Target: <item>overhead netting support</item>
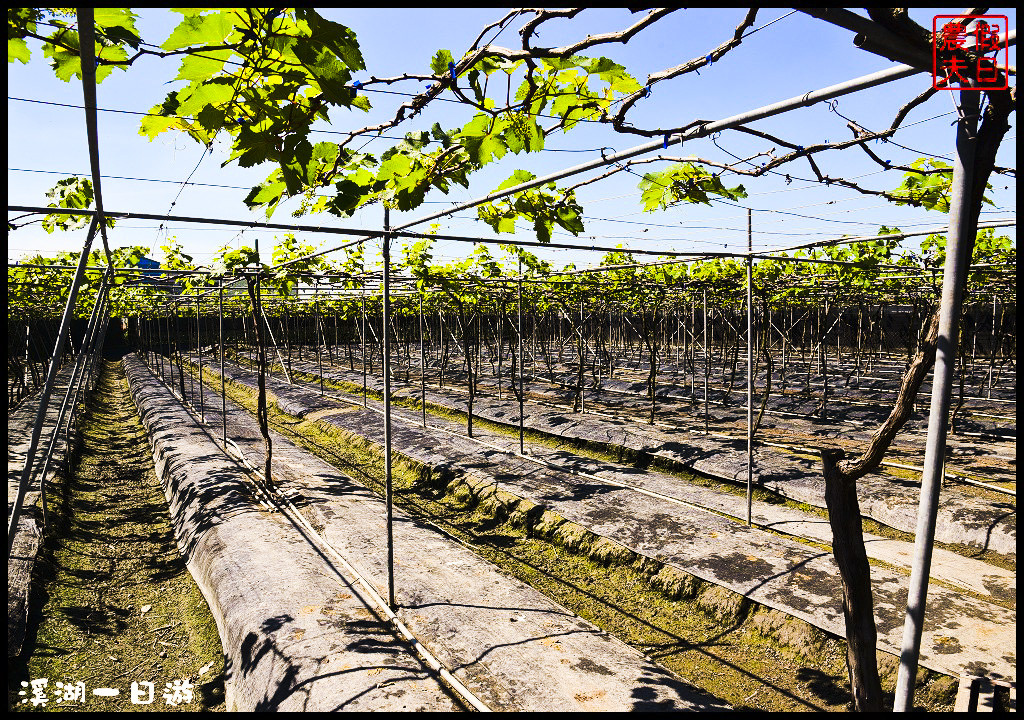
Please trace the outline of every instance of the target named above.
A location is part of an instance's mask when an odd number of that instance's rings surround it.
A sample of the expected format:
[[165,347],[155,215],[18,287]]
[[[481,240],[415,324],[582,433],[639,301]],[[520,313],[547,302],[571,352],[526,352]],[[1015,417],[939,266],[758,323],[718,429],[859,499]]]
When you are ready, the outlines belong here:
[[[322,396],[340,390],[382,403],[387,490],[388,606],[393,611],[401,570],[394,567],[391,505],[392,401],[418,406],[425,429],[428,408],[464,415],[468,438],[481,420],[518,427],[521,457],[527,431],[560,435],[528,408],[555,408],[580,418],[578,442],[599,442],[600,419],[635,428],[642,447],[621,447],[670,465],[696,462],[682,437],[708,455],[744,447],[744,460],[719,470],[746,485],[748,526],[754,489],[784,491],[773,478],[775,452],[808,459],[823,476],[843,582],[851,667],[875,673],[875,636],[861,531],[834,520],[840,506],[860,517],[855,484],[869,470],[923,485],[918,545],[896,707],[912,698],[922,618],[915,606],[927,587],[939,484],[959,483],[1015,497],[1015,463],[995,464],[973,452],[981,446],[1015,446],[1016,358],[1016,254],[999,229],[1016,225],[1013,218],[979,222],[981,200],[1001,136],[990,118],[1006,108],[989,102],[986,123],[979,127],[978,92],[960,90],[947,228],[852,237],[809,238],[800,245],[754,252],[757,216],[749,211],[746,251],[669,251],[633,238],[624,246],[552,240],[552,227],[583,228],[573,192],[589,183],[654,162],[671,162],[669,169],[640,176],[646,210],[715,197],[733,203],[747,194],[720,181],[724,170],[754,179],[796,160],[808,162],[816,181],[905,204],[925,201],[901,191],[878,191],[823,173],[814,158],[829,150],[862,150],[887,171],[894,168],[866,143],[891,139],[912,109],[946,87],[933,86],[900,108],[890,129],[874,132],[847,118],[853,139],[805,146],[751,127],[756,122],[825,102],[838,115],[835,99],[927,72],[919,51],[893,51],[891,35],[847,11],[807,11],[860,33],[866,48],[905,63],[722,118],[653,131],[634,129],[646,142],[623,149],[603,148],[592,159],[539,177],[519,171],[496,191],[392,226],[390,210],[417,207],[425,194],[390,186],[333,211],[339,216],[376,201],[385,206],[379,230],[155,214],[103,207],[97,128],[95,26],[92,10],[79,10],[81,73],[95,208],[11,206],[10,211],[90,220],[90,228],[76,265],[28,264],[8,268],[8,400],[17,413],[34,413],[9,525],[9,555],[27,493],[39,487],[45,523],[45,477],[55,446],[69,441],[111,323],[164,384],[205,423],[208,386],[220,386],[221,446],[229,452],[226,385],[232,373],[256,373],[266,485],[273,490],[266,382],[279,376],[289,385],[313,384]],[[111,219],[140,219],[332,236],[326,249],[298,247],[293,235],[271,252],[245,247],[220,255],[218,266],[142,270],[108,246],[107,229]],[[463,93],[475,63],[573,57],[591,44],[624,41],[671,10],[656,10],[616,37],[590,37],[558,52],[529,46],[539,22],[578,12],[535,11],[536,23],[523,29],[524,52],[475,46],[462,60],[435,57],[433,81],[389,123],[352,132],[348,140],[389,129],[448,90],[477,108]],[[626,112],[660,81],[712,66],[756,29],[751,9],[730,39],[709,53],[632,88],[603,110],[605,119],[623,132]],[[498,231],[521,215],[535,222],[538,241],[417,232],[425,224],[472,208]],[[665,155],[669,149],[706,138],[716,142],[726,130],[755,137],[779,148],[734,162]],[[284,161],[279,179],[254,188],[251,207],[274,207],[286,196],[315,191]],[[518,122],[516,136],[527,151],[540,127],[524,102],[482,115],[486,122]],[[594,259],[587,267],[557,270],[530,250],[567,249]],[[370,86],[398,78],[352,83],[348,72],[322,94],[351,102]],[[467,164],[487,164],[482,141],[455,143],[438,128],[448,144],[434,162],[465,148]],[[854,683],[857,708],[880,708],[880,686],[869,676]],[[464,243],[464,259],[444,266],[431,262],[432,242]],[[902,240],[928,235],[919,253],[901,252]],[[232,138],[252,121],[233,108]],[[364,247],[380,242],[381,263],[368,264]],[[899,168],[928,178],[947,171],[937,167]],[[338,145],[333,156],[316,155],[326,168],[346,158]],[[542,194],[571,178],[558,201]],[[391,256],[401,241],[409,242],[403,257]],[[525,197],[535,204],[526,210],[512,204]],[[949,236],[949,258],[937,238]],[[97,234],[104,252],[91,252]]]

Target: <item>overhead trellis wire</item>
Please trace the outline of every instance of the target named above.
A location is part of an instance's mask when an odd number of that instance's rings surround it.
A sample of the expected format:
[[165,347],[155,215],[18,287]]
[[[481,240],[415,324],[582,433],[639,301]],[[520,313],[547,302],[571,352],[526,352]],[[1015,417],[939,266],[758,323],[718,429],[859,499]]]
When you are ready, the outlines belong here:
[[[724,252],[655,250],[638,248],[604,247],[575,243],[545,243],[504,238],[453,235],[438,233],[424,233],[395,229],[388,232],[394,237],[426,238],[457,242],[483,243],[605,252],[615,252],[682,257],[714,256],[721,257],[747,257],[748,252]],[[357,243],[383,236],[383,231],[377,232],[362,229],[340,228],[180,216],[167,216],[171,221],[179,222],[236,226],[258,229],[300,231],[315,233],[355,235],[369,235],[346,244],[302,256],[301,260],[317,257]],[[753,256],[761,256],[770,252],[777,252],[878,239],[879,235],[831,238],[807,244],[767,250]],[[12,211],[90,216],[96,216],[98,211],[13,205],[7,208]],[[927,235],[943,232],[943,226],[933,226],[926,230],[887,234],[880,237],[900,238]],[[152,219],[158,217],[150,214],[113,211],[107,211],[106,217]],[[978,223],[979,229],[1015,226],[1015,219],[1004,219]],[[272,269],[286,266],[298,260],[272,265]]]
[[[722,129],[740,125],[859,90],[882,84],[920,73],[922,69],[906,65],[901,65],[824,88],[714,122],[703,123],[673,137],[666,136],[662,141],[649,142],[617,153],[594,160],[492,193],[441,212],[433,213],[397,226],[394,230],[402,230],[482,204],[506,197],[561,179],[653,151],[700,137],[704,137]],[[313,256],[305,256],[274,267],[282,267]],[[333,248],[323,252],[332,252]]]
[[[746,258],[747,277],[746,281],[747,297],[746,301],[748,322],[747,336],[748,340],[748,367],[750,362],[749,354],[753,343],[749,340],[752,336],[750,327],[752,301],[750,295],[752,288],[751,274],[752,261],[756,258],[772,261],[791,262],[815,262],[862,267],[861,263],[841,261],[822,258],[784,258],[774,257],[760,253],[754,253],[749,245],[746,252],[727,253],[721,252],[690,252],[686,253],[666,250],[597,247],[593,245],[560,243],[543,243],[527,241],[507,240],[492,238],[480,238],[449,235],[410,232],[410,228],[428,221],[450,216],[458,212],[489,202],[512,196],[530,189],[568,177],[593,170],[623,162],[659,149],[667,149],[669,145],[681,144],[690,140],[711,136],[722,130],[729,129],[736,129],[765,138],[765,134],[745,127],[749,123],[801,107],[805,107],[824,100],[832,100],[833,104],[830,108],[835,111],[834,99],[842,95],[913,75],[924,71],[922,63],[916,58],[909,58],[912,64],[899,66],[824,88],[769,105],[713,122],[699,120],[673,130],[661,139],[643,144],[632,148],[607,155],[602,151],[600,158],[538,178],[509,187],[502,190],[490,193],[482,197],[466,202],[457,204],[452,208],[418,218],[393,228],[388,225],[387,216],[387,210],[385,210],[385,224],[380,232],[361,230],[357,231],[339,228],[288,225],[277,223],[259,223],[248,221],[213,220],[208,218],[177,218],[178,221],[187,222],[201,222],[247,228],[296,230],[319,233],[357,235],[357,238],[341,245],[323,250],[284,262],[274,264],[270,269],[278,271],[290,265],[339,250],[349,246],[365,242],[380,237],[384,239],[383,250],[384,268],[381,274],[381,288],[383,292],[383,317],[387,319],[388,313],[390,270],[388,255],[389,242],[393,238],[407,237],[414,238],[432,238],[443,241],[486,243],[495,243],[505,245],[538,246],[567,249],[624,253],[643,255],[655,255],[666,257],[703,259],[708,258]],[[137,213],[116,213],[105,210],[101,195],[98,150],[98,144],[96,134],[95,72],[96,64],[94,54],[93,18],[91,9],[79,9],[79,23],[82,41],[81,55],[83,82],[85,93],[85,100],[87,127],[89,138],[90,163],[95,193],[96,211],[92,212],[76,211],[84,215],[91,215],[92,220],[89,237],[86,241],[80,260],[77,278],[80,279],[88,257],[88,252],[93,235],[98,229],[103,239],[104,248],[106,252],[108,264],[105,272],[109,273],[114,270],[105,230],[105,220],[109,217],[122,217],[149,218],[158,219],[162,216],[154,216]],[[734,48],[746,36],[766,27],[772,23],[750,31],[750,27],[753,23],[756,11],[751,9],[736,30],[733,39],[721,45],[705,57],[695,59],[687,63],[665,71],[648,79],[648,83],[645,89],[649,89],[653,82],[671,78],[683,73],[692,71],[696,72],[701,68],[711,64],[713,60]],[[415,96],[416,100],[424,99],[421,105],[433,99],[437,99],[439,94],[446,89],[450,89],[463,101],[473,105],[460,92],[456,84],[457,70],[466,70],[475,62],[476,56],[471,54],[459,61],[458,67],[452,67],[450,84],[446,79],[437,82],[429,88],[427,92]],[[583,49],[597,43],[611,40],[624,42],[641,29],[654,22],[664,15],[674,11],[674,9],[660,9],[651,12],[644,18],[620,33],[613,34],[614,38],[593,38],[589,35],[587,39],[578,43],[571,48],[575,49]],[[847,187],[870,194],[879,194],[888,197],[885,193],[866,191],[847,180],[840,178],[831,178],[821,173],[808,150],[797,145],[779,140],[784,145],[794,150],[789,154],[786,159],[794,159],[798,157],[806,157],[819,182]],[[923,101],[924,94],[913,100],[901,109],[893,128],[882,133],[875,133],[869,138],[860,133],[864,128],[853,129],[855,136],[853,140],[837,144],[846,147],[859,144],[864,147],[863,143],[868,139],[872,139],[895,132],[895,127],[910,108]],[[619,131],[631,132],[651,137],[658,131],[652,131],[632,128],[624,131],[621,123],[627,109],[640,98],[640,93],[636,93],[626,98],[621,98],[615,103],[619,106],[613,123]],[[26,484],[26,480],[31,464],[39,427],[42,423],[40,418],[34,431],[33,443],[19,489],[19,496],[15,505],[14,522],[16,523],[17,510],[20,506]],[[782,252],[790,250],[801,250],[822,247],[828,244],[838,244],[856,242],[859,238],[841,238],[837,239],[822,241],[768,251],[769,252]],[[534,11],[537,17],[533,23],[539,24],[542,18],[547,19],[554,17],[573,17],[582,9],[576,9],[567,11]],[[530,46],[528,29],[532,30],[536,26],[529,23],[524,27],[523,36],[524,56],[528,58],[540,51],[552,53],[553,49],[546,49],[534,48]],[[385,350],[383,354],[384,362],[385,394],[385,407],[389,408],[390,394],[387,388],[390,376],[387,364],[387,321],[383,327]],[[377,129],[392,127],[400,123],[405,117],[405,109],[408,105],[417,111],[421,108],[413,104],[403,105],[393,121],[382,126],[377,126]],[[189,299],[173,296],[173,283],[169,283],[163,286],[168,288],[167,301],[170,305],[189,301]],[[52,208],[28,208],[15,206],[10,208],[16,210],[26,210],[30,212],[41,212],[53,215],[56,211]],[[75,293],[74,286],[69,294],[68,303],[63,324],[65,325],[73,303]],[[405,76],[400,78],[392,78],[374,79],[370,82],[382,82],[389,83],[407,79],[415,79],[415,76]],[[349,133],[349,140],[345,141],[340,147],[361,134],[366,134],[374,130],[374,128],[365,128],[355,133]],[[954,240],[954,224],[959,229],[965,224],[961,219],[950,225],[951,244]],[[898,269],[905,272],[910,269],[906,267],[894,265],[895,266],[875,266],[870,269]],[[751,436],[749,415],[750,409],[750,404],[748,399],[748,456],[751,443]],[[898,234],[904,237],[916,235],[930,234],[929,230]],[[993,227],[1016,224],[1012,221],[1000,221],[995,224],[986,225]],[[248,269],[240,274],[248,274],[263,273],[262,269]],[[958,299],[950,303],[944,298],[944,308],[957,305]],[[749,383],[752,382],[752,374],[748,368],[748,398],[751,391]],[[470,282],[482,282],[481,278],[469,277],[465,279]],[[749,470],[750,466],[748,461],[748,524],[749,522]],[[53,376],[56,358],[51,363],[49,374]],[[764,169],[767,163],[760,166],[763,172],[774,172],[774,168]],[[510,57],[518,57],[519,51],[507,51]],[[390,434],[390,420],[385,425],[387,438]],[[901,678],[904,678],[905,661],[901,665]],[[935,385],[939,384],[938,378],[939,370],[937,363]],[[567,115],[560,120],[562,125],[569,121]],[[880,236],[874,235],[860,239],[876,239]],[[507,282],[511,278],[500,278],[495,281]],[[390,468],[390,452],[386,450],[385,454],[389,459],[388,465]],[[93,309],[100,307],[99,296]],[[1006,33],[1007,42],[1011,39],[1012,33]],[[573,118],[571,122],[578,122],[584,118]],[[187,180],[179,189],[179,193],[187,185]],[[874,648],[871,648],[872,662],[874,662]],[[499,33],[503,28],[504,20],[500,22]],[[965,121],[961,122],[961,132],[966,125]],[[738,298],[733,298],[729,301],[743,302]],[[667,264],[672,261],[662,261],[656,264]],[[268,475],[269,471],[269,441],[268,443]],[[840,11],[839,18],[846,18],[841,13],[847,11]],[[161,54],[150,51],[143,51],[149,54]],[[254,300],[254,306],[258,308],[258,300]],[[389,582],[393,580],[389,568]],[[12,538],[11,531],[11,526],[9,526],[9,537]],[[854,222],[852,221],[833,220],[837,222]],[[131,64],[134,58],[123,64]],[[955,257],[955,253],[950,252],[950,257]],[[528,80],[532,83],[532,76],[528,76]],[[406,281],[411,282],[412,278],[405,278]],[[884,162],[887,169],[890,163]],[[740,161],[749,163],[749,159]],[[883,237],[894,238],[896,235]],[[748,238],[750,237],[748,222]],[[985,225],[977,225],[977,227],[985,227]],[[927,567],[925,577],[927,583]],[[912,662],[916,663],[916,655]],[[135,57],[140,57],[142,51]],[[101,296],[103,292],[102,286],[100,292]],[[628,171],[629,167],[622,167]],[[170,221],[169,213],[166,217]],[[954,263],[948,265],[953,268]],[[642,267],[638,263],[635,267]],[[373,276],[364,276],[368,279]],[[931,442],[931,433],[928,440]],[[917,574],[915,562],[915,575]],[[599,272],[600,268],[593,271]],[[391,543],[389,537],[389,548]],[[949,276],[952,277],[952,270]],[[410,292],[410,296],[415,294]],[[948,283],[952,285],[956,283]]]

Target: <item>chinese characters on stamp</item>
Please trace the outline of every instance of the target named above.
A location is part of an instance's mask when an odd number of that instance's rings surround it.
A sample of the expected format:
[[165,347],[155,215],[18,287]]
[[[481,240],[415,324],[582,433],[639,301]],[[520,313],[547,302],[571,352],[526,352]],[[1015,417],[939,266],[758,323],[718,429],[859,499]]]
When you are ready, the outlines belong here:
[[1001,15],[936,15],[933,19],[932,50],[933,54],[933,87],[937,89],[956,89],[999,90],[1008,88],[1008,46],[1006,34],[1008,26],[1008,17]]

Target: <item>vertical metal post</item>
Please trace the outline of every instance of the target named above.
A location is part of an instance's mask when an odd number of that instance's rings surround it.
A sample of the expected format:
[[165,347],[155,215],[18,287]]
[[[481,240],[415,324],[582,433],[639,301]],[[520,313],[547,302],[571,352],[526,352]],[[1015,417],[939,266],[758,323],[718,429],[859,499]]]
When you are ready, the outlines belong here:
[[994,367],[997,344],[996,322],[997,298],[993,291],[993,303],[991,341],[990,344],[990,358],[987,382],[987,387],[986,398],[991,400],[992,392],[993,369]]
[[88,233],[68,295],[58,332],[53,355],[50,360],[46,379],[39,398],[39,403],[24,467],[19,482],[17,495],[9,518],[8,539],[8,552],[9,556],[14,541],[21,508],[27,491],[35,456],[43,426],[51,393],[68,336],[78,293],[88,259],[91,244],[102,218],[97,214],[92,219]]
[[584,316],[583,295],[581,289],[580,296],[580,315],[579,338],[579,356],[580,368],[579,372],[580,382],[580,410],[581,414],[585,414],[584,394],[584,359],[585,347],[583,333]]
[[696,341],[695,334],[695,302],[691,302],[690,309],[689,350],[689,356],[691,376],[691,390],[690,394],[692,403],[695,404],[695,361],[696,357],[695,348]]
[[502,357],[503,353],[502,344],[503,340],[504,310],[504,286],[501,292],[497,317],[498,328],[497,335],[497,348],[498,352],[497,363],[497,376],[498,396],[499,402],[502,397]]
[[970,261],[968,250],[972,245],[971,235],[977,232],[970,207],[979,99],[977,90],[960,91],[960,109],[951,193],[950,222],[944,270],[929,421],[913,562],[893,711],[904,712],[912,709],[916,672],[919,658],[937,510],[944,461],[949,408],[958,335],[958,319],[962,300],[961,285]]
[[160,379],[164,383],[163,352],[163,336],[161,325],[159,321],[159,316],[153,320],[156,328],[156,358]]
[[321,337],[326,347],[326,338],[319,313],[318,299],[319,285],[319,281],[315,287],[314,302],[314,321],[316,328],[315,338],[317,345],[317,356],[318,370],[320,385],[320,393],[322,397],[325,393],[324,388],[324,376],[322,362]]
[[518,347],[519,401],[519,434],[520,454],[524,454],[524,408],[525,388],[523,382],[523,333],[522,310],[522,260],[520,257],[519,262],[518,293]]
[[702,290],[703,304],[703,340],[705,361],[704,384],[704,410],[705,430],[706,434],[709,433],[709,395],[708,391],[710,367],[710,361],[708,341],[708,319],[707,308],[706,289]]
[[[77,404],[78,388],[85,384],[88,380],[86,371],[88,355],[95,352],[97,329],[100,324],[99,319],[106,308],[108,281],[110,274],[109,268],[102,280],[83,341],[83,351],[77,355],[68,383],[67,389],[55,422],[54,429],[44,456],[45,460],[39,476],[43,528],[48,525],[48,508],[46,488],[46,475],[59,437],[65,414],[68,413],[68,430],[70,430],[71,420],[74,416]],[[75,401],[70,401],[74,395]]]
[[439,390],[443,388],[443,377],[445,350],[444,326],[440,304],[437,312],[438,320],[438,335],[439,345],[438,349],[439,371],[438,386]]
[[423,294],[421,293],[419,297],[419,329],[420,351],[421,389],[421,412],[422,426],[426,428],[425,389],[425,384],[426,362],[424,351],[424,327],[423,304]]
[[385,205],[384,216],[384,229],[382,253],[383,257],[383,324],[382,331],[384,390],[385,428],[385,488],[387,512],[386,524],[387,528],[388,604],[393,611],[396,607],[395,597],[392,485],[392,468],[391,447],[392,439],[391,414],[390,339],[389,319],[390,315],[390,237],[389,208]]
[[[170,380],[165,377],[164,368],[164,364],[165,358],[170,363],[171,349],[171,341],[167,339],[167,317],[164,317],[164,322],[162,326],[158,317],[157,322],[157,360],[160,367],[160,380],[166,384],[170,383]],[[168,309],[164,307],[165,313]]]
[[358,352],[362,357],[362,407],[367,408],[367,281],[364,272],[364,279],[362,279],[361,297],[359,298],[362,306],[362,330],[359,334],[359,343],[362,349]]
[[198,295],[196,299],[197,337],[197,357],[199,377],[198,387],[201,422],[205,424],[205,405],[203,379],[203,368],[201,338],[200,311],[200,300]]
[[24,387],[28,388],[29,382],[31,357],[30,356],[30,325],[28,320],[26,318],[25,327],[25,367],[22,376],[22,382]]
[[[183,359],[180,347],[178,352],[179,362],[181,366],[180,371],[182,374],[182,388],[183,400],[185,400],[184,379],[184,374],[185,364],[191,361],[191,353],[187,346],[189,339],[189,334],[187,326],[188,320],[187,316],[182,317],[182,322],[185,326],[185,331],[183,337],[178,325],[178,319],[176,315],[175,328],[176,334],[182,337],[182,342],[184,346],[184,351],[187,355],[187,359]],[[191,406],[194,411],[195,407],[194,379],[190,372],[189,379],[189,396],[187,401]]]
[[223,324],[224,326],[224,313],[223,296],[224,288],[222,279],[219,289],[219,339],[220,361],[221,392],[222,400],[222,424],[223,442],[226,450],[227,435],[226,430],[226,397],[225,374],[224,337]]
[[746,266],[746,273],[747,335],[747,488],[746,492],[747,510],[747,526],[751,525],[752,490],[753,474],[753,415],[752,411],[753,397],[753,345],[754,347],[752,296],[752,211],[748,208],[748,252]]
[[170,309],[168,309],[168,314],[165,320],[167,339],[168,378],[169,386],[173,396],[174,392],[174,368],[170,324]]

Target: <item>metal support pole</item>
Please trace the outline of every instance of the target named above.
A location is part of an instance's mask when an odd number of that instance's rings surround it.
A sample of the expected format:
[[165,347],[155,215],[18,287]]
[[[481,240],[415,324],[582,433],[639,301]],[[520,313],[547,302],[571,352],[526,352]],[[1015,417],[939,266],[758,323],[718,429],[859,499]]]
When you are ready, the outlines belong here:
[[752,490],[753,478],[753,415],[752,411],[753,399],[753,347],[754,343],[753,326],[752,293],[752,232],[752,212],[748,208],[748,251],[746,273],[747,335],[747,458],[747,489],[746,493],[747,509],[747,525],[751,527]]
[[583,295],[581,290],[580,299],[580,315],[579,338],[579,357],[580,367],[579,371],[580,383],[580,410],[581,414],[585,414],[584,394],[584,355],[585,349],[583,333],[584,315]]
[[389,208],[385,206],[384,217],[384,232],[382,249],[383,261],[383,316],[382,339],[383,353],[382,366],[384,377],[385,440],[385,478],[387,542],[388,588],[388,605],[392,610],[396,610],[394,572],[393,511],[392,494],[392,468],[391,447],[392,439],[391,416],[390,341],[391,335],[389,325],[390,309],[390,259]]
[[[186,362],[191,362],[191,353],[187,347],[189,335],[187,326],[188,320],[187,316],[183,316],[182,321],[185,326],[185,330],[182,342],[184,346],[184,352],[188,355],[187,359],[183,359],[183,354],[180,348],[178,354],[182,375],[182,386],[183,400],[185,395],[184,384],[184,377],[183,375]],[[188,403],[191,404],[193,411],[195,408],[195,396],[194,379],[190,372],[189,377]],[[176,315],[175,329],[177,334],[182,335],[178,328],[177,316]]]
[[319,313],[318,304],[318,298],[319,284],[317,284],[315,292],[314,307],[314,320],[316,328],[317,356],[318,370],[321,396],[325,395],[324,384],[324,376],[322,364],[321,337],[322,337],[324,346],[326,346],[326,338]]
[[518,347],[519,401],[519,434],[520,454],[524,454],[524,408],[525,388],[523,382],[523,333],[522,310],[522,260],[520,257],[519,262],[518,295]]
[[174,368],[171,336],[170,323],[170,311],[168,308],[168,314],[165,320],[165,325],[167,341],[168,378],[169,388],[173,396],[174,392]]
[[360,299],[362,307],[362,328],[359,334],[359,344],[361,348],[359,354],[362,358],[362,407],[367,408],[367,281],[364,279],[361,290],[362,295]]
[[425,387],[425,383],[426,363],[424,351],[424,327],[423,304],[423,296],[421,292],[419,299],[419,323],[420,357],[421,383],[421,412],[422,426],[426,429]]
[[995,293],[993,293],[993,305],[991,333],[989,370],[988,369],[986,399],[991,399],[992,393],[992,387],[993,373],[997,344],[996,324],[997,300]]
[[912,709],[916,672],[919,658],[938,502],[944,463],[948,417],[958,337],[958,321],[962,298],[961,287],[970,259],[968,251],[975,229],[970,204],[975,150],[979,92],[971,90],[960,91],[960,109],[951,193],[950,222],[944,270],[929,421],[913,562],[893,711],[904,712]]
[[395,229],[402,230],[488,202],[515,195],[520,192],[587,171],[608,166],[653,151],[660,151],[670,145],[682,144],[690,140],[709,136],[718,131],[744,125],[792,110],[907,77],[927,70],[906,65],[900,65],[813,91],[716,121],[698,123],[686,131],[609,155],[602,154],[601,158],[592,160],[576,166],[490,193],[483,197],[408,222]]
[[703,340],[705,361],[704,384],[704,410],[705,430],[706,434],[709,433],[709,395],[708,391],[710,367],[710,360],[708,342],[708,322],[706,289],[702,291],[703,303]]
[[50,360],[46,379],[39,398],[39,403],[24,467],[19,481],[18,492],[12,507],[8,531],[8,556],[12,549],[20,513],[29,484],[33,464],[55,379],[68,336],[79,289],[83,278],[92,242],[102,218],[94,215],[68,295],[58,332],[53,355]]
[[223,442],[226,449],[227,438],[226,425],[227,427],[225,372],[224,339],[223,325],[224,321],[223,290],[223,281],[221,281],[219,289],[219,322],[220,366],[222,405],[222,424]]
[[201,339],[200,310],[200,301],[198,297],[196,299],[197,337],[197,357],[199,378],[198,383],[198,389],[200,410],[201,422],[205,425],[205,406],[203,380],[203,369]]
[[497,316],[498,329],[497,334],[497,376],[498,396],[499,402],[502,398],[502,362],[503,350],[502,346],[503,338],[504,312],[504,287],[500,295],[499,306]]
[[158,317],[154,321],[156,328],[156,337],[157,341],[156,346],[156,358],[159,371],[160,380],[164,383],[163,352],[163,335],[161,325]]
[[28,390],[31,364],[30,345],[30,325],[27,319],[25,325],[25,366],[22,375],[22,383],[26,390],[26,395],[28,394]]
[[[68,431],[77,405],[78,387],[87,382],[87,355],[95,350],[97,330],[100,323],[99,319],[106,308],[107,285],[110,275],[109,269],[101,283],[83,342],[83,351],[78,353],[54,427],[44,458],[44,463],[39,476],[42,517],[42,524],[44,528],[48,525],[48,508],[46,488],[46,476],[66,413],[68,413]],[[74,403],[70,401],[73,396],[77,399]]]

